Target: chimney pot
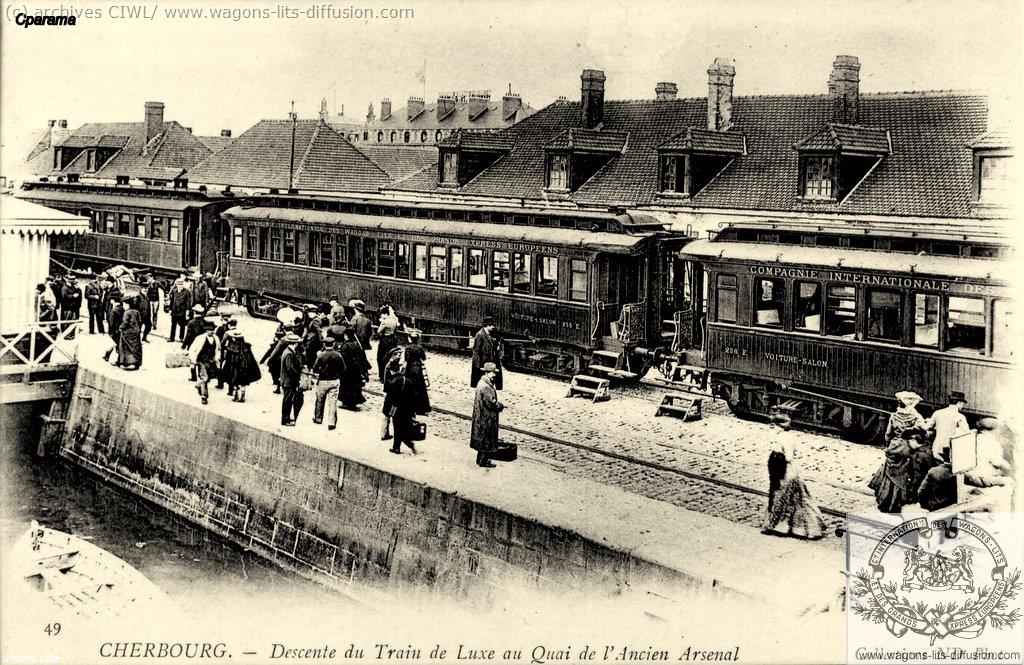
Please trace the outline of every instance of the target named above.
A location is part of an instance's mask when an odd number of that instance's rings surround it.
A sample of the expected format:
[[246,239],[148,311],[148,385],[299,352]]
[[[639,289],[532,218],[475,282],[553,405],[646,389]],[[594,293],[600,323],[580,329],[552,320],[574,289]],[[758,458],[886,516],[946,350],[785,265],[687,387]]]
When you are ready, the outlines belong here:
[[145,103],[145,133],[143,139],[144,144],[147,144],[162,131],[164,108],[163,102],[154,102],[150,101]]
[[55,120],[48,120],[48,127],[52,128],[53,127],[55,126],[56,122]]
[[385,121],[389,120],[391,116],[391,100],[388,98],[386,98],[381,101],[380,114],[380,120]]
[[846,55],[837,55],[833,64],[833,69],[828,82],[828,91],[832,104],[832,116],[833,122],[845,124],[859,124],[859,77],[860,63],[858,57]]
[[220,136],[226,138],[230,138],[232,135],[232,131],[229,129],[222,129],[220,133]]
[[61,119],[58,124],[61,129],[66,129],[68,125],[68,124],[66,119]]
[[676,99],[678,89],[676,83],[670,82],[659,82],[655,87],[656,99],[659,101],[668,101]]
[[731,128],[732,124],[731,117],[733,86],[735,71],[733,60],[729,58],[717,57],[708,70],[708,83],[707,123],[708,129],[716,131],[725,131]]
[[581,91],[582,121],[585,128],[596,128],[603,120],[604,89],[606,77],[602,70],[585,69],[581,76]]

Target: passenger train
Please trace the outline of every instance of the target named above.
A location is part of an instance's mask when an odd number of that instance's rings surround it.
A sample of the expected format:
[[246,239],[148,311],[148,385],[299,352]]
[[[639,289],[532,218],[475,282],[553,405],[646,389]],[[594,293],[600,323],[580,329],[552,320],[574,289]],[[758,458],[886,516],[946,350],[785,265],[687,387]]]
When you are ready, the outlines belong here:
[[277,302],[323,301],[331,294],[364,300],[372,311],[388,302],[435,347],[465,348],[486,315],[497,320],[507,366],[567,377],[584,371],[614,380],[636,380],[656,366],[677,386],[725,399],[738,416],[759,418],[781,408],[799,424],[872,441],[879,437],[896,391],[912,388],[923,396],[925,410],[942,404],[950,390],[965,392],[971,418],[996,415],[986,387],[1000,384],[1015,365],[1007,326],[1011,311],[1006,242],[957,230],[921,233],[890,225],[885,228],[751,221],[727,224],[710,239],[678,232],[649,214],[613,209],[604,211],[402,202],[383,198],[313,197],[277,193],[250,195],[194,190],[183,182],[172,188],[32,183],[24,198],[93,219],[89,234],[61,238],[55,250],[63,261],[99,265],[118,263],[169,275],[186,268],[221,273],[254,315],[272,314]]

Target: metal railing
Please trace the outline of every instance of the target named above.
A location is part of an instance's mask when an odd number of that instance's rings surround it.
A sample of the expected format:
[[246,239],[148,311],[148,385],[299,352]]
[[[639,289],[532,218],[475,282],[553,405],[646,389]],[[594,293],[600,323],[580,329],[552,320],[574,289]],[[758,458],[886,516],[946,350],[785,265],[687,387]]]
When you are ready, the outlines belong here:
[[77,364],[77,339],[78,329],[84,318],[57,321],[38,321],[26,324],[18,332],[0,335],[0,375],[26,373],[35,370],[47,370]]

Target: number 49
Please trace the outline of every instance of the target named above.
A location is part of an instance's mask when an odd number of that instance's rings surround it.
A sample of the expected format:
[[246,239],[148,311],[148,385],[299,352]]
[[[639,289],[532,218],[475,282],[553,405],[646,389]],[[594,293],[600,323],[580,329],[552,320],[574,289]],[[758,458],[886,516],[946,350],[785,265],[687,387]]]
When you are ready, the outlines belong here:
[[46,625],[43,632],[49,636],[54,636],[58,635],[61,631],[61,623],[51,623]]

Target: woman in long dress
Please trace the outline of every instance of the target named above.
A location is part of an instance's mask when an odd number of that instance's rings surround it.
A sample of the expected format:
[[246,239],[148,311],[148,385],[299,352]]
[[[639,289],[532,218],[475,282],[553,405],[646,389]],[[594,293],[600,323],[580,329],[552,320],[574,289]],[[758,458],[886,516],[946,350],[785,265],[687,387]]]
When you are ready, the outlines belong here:
[[375,334],[378,339],[377,351],[376,355],[379,379],[383,384],[385,381],[385,369],[387,358],[391,351],[399,345],[397,334],[400,322],[390,305],[383,305],[380,310],[380,322]]
[[142,349],[141,334],[142,328],[141,315],[137,308],[135,298],[125,298],[123,302],[124,310],[124,315],[119,327],[118,352],[118,364],[128,370],[136,370],[142,365]]
[[344,370],[340,381],[338,398],[344,409],[355,410],[366,401],[361,389],[368,379],[368,373],[370,366],[364,351],[353,330],[347,329],[342,333],[343,341],[339,351],[344,363]]
[[819,539],[825,534],[826,525],[820,510],[814,501],[808,487],[799,474],[799,469],[796,463],[796,448],[791,439],[784,439],[779,442],[779,450],[785,459],[785,471],[771,507],[762,533],[780,533],[808,539]]
[[902,435],[890,439],[885,451],[885,459],[868,484],[869,488],[874,490],[877,505],[880,512],[891,513],[900,513],[904,505],[912,502],[911,495],[915,493],[911,486],[911,450],[908,440],[903,437]]
[[240,331],[234,329],[226,332],[223,347],[224,363],[223,361],[224,380],[228,385],[229,389],[228,394],[232,396],[232,401],[245,402],[246,389],[248,385],[259,380],[262,375],[251,348],[251,344],[246,341]]
[[885,433],[886,444],[895,437],[900,437],[904,430],[914,427],[926,429],[927,425],[922,415],[917,411],[916,406],[921,402],[921,397],[912,391],[902,391],[895,394],[899,406],[890,416]]
[[404,349],[404,358],[406,366],[406,375],[410,382],[409,389],[416,415],[425,415],[431,411],[425,366],[426,354],[422,346],[420,346],[418,333],[413,332],[409,334],[410,342]]
[[392,438],[391,429],[391,419],[395,411],[395,402],[388,388],[392,383],[393,377],[400,373],[404,373],[403,360],[404,356],[400,348],[394,348],[385,360],[384,367],[384,398],[382,410],[383,416],[383,423],[382,427],[381,440],[388,440]]

